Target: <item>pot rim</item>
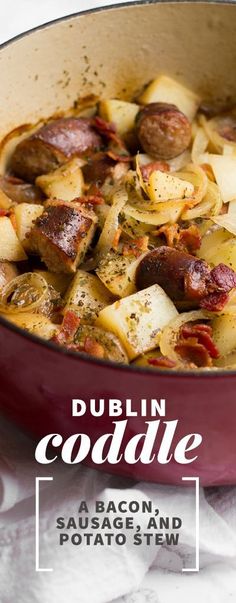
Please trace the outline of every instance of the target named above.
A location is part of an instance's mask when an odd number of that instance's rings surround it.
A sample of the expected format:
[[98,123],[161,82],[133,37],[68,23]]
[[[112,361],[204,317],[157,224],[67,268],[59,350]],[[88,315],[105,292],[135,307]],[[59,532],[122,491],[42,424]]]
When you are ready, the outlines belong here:
[[[186,370],[176,371],[172,369],[165,369],[165,370],[119,364],[113,361],[93,358],[82,352],[78,353],[67,349],[52,342],[35,335],[15,325],[0,315],[0,325],[24,338],[29,340],[38,345],[43,346],[56,353],[71,357],[84,364],[88,364],[105,367],[110,370],[115,369],[135,374],[160,377],[170,376],[173,378],[186,378],[188,377],[197,379],[201,378],[208,379],[227,377],[235,378],[236,374],[236,370],[212,370],[202,369]],[[234,5],[236,11],[236,4],[235,0],[131,0],[126,2],[116,3],[106,6],[101,6],[83,10],[60,17],[54,19],[34,27],[18,34],[0,44],[0,52],[5,48],[22,39],[36,32],[53,26],[58,23],[65,22],[77,17],[113,10],[114,9],[157,4],[188,4],[193,5],[197,4],[204,5]]]

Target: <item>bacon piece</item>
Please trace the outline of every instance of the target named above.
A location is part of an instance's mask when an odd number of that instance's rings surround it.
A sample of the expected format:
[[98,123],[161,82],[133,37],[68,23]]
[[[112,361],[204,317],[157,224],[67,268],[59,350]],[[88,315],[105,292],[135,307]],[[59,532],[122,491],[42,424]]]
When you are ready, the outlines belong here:
[[132,157],[130,155],[124,154],[119,154],[112,150],[108,150],[105,154],[116,162],[130,162],[132,161]]
[[219,293],[215,292],[217,293],[212,293],[205,297],[200,303],[200,307],[203,309],[213,312],[217,312],[222,311],[227,302],[228,302],[229,296],[227,293],[221,292]]
[[188,364],[192,364],[198,367],[212,367],[212,359],[209,354],[207,350],[203,345],[198,343],[197,339],[193,338],[185,341],[183,340],[178,343],[175,347],[175,350],[183,360],[187,360]]
[[96,340],[91,338],[87,336],[85,339],[83,349],[84,352],[97,358],[104,358],[105,354],[105,351],[103,346],[98,342]]
[[141,172],[142,176],[145,181],[148,181],[150,176],[154,171],[158,170],[164,172],[168,172],[170,171],[170,167],[168,163],[160,160],[161,161],[154,161],[140,167]]
[[131,241],[130,243],[124,244],[122,254],[125,256],[133,255],[137,257],[142,253],[148,250],[148,245],[149,237],[147,236],[143,236]]
[[98,116],[96,116],[93,121],[94,127],[98,132],[101,136],[103,136],[116,147],[121,150],[127,155],[128,155],[128,151],[127,150],[124,142],[117,132],[114,124],[105,120]]
[[179,230],[179,233],[177,243],[177,247],[178,249],[192,253],[199,249],[200,249],[201,243],[201,235],[199,229],[196,225],[191,225],[191,226],[185,229],[183,229]]
[[180,333],[180,337],[184,339],[189,339],[196,338],[198,343],[204,346],[209,353],[212,358],[219,358],[219,351],[212,338],[212,329],[209,325],[199,324],[192,324],[192,325],[188,323],[182,327]]
[[227,292],[231,291],[231,289],[236,287],[236,273],[229,267],[222,263],[221,263],[215,267],[211,270],[211,281],[213,281],[213,283],[217,285],[217,287],[221,289],[222,291]]
[[200,248],[201,244],[201,235],[199,229],[196,225],[192,225],[187,228],[181,229],[178,224],[170,224],[168,225],[163,225],[153,233],[157,236],[163,234],[166,238],[166,242],[169,247],[174,247],[179,250],[184,252],[193,253]]
[[173,368],[176,366],[176,362],[172,360],[165,356],[162,356],[158,358],[152,358],[148,359],[148,364],[150,364],[152,366],[163,368]]
[[201,167],[206,174],[209,180],[213,181],[211,182],[216,182],[215,179],[214,173],[210,164],[204,163],[200,165],[202,166]]
[[59,332],[52,339],[52,341],[59,344],[64,345],[72,343],[75,335],[77,331],[80,324],[80,317],[72,311],[70,310],[65,313],[61,327]]

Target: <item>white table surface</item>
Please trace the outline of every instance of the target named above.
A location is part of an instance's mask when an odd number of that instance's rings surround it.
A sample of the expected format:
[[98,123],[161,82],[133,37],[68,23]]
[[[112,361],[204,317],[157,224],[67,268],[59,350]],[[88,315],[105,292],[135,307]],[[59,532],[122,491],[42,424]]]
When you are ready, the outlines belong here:
[[113,4],[120,4],[124,0],[36,0],[0,0],[0,43],[5,41],[24,31],[28,30],[40,24],[62,16],[67,15],[91,8]]

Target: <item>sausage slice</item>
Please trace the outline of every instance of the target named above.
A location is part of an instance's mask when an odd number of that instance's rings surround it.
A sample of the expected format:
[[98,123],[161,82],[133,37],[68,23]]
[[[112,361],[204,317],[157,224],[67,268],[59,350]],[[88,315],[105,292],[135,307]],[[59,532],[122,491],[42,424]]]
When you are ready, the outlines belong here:
[[94,234],[97,221],[97,217],[93,211],[86,209],[84,205],[75,202],[65,203],[61,201],[51,201],[46,207],[41,216],[36,220],[34,225],[29,234],[30,244],[32,250],[39,254],[50,271],[61,273],[73,273],[81,262],[90,244]]
[[87,118],[71,118],[63,118],[50,122],[41,128],[31,136],[25,139],[18,144],[11,158],[9,166],[10,170],[17,176],[27,181],[32,182],[40,175],[49,173],[73,156],[83,156],[102,147],[102,140],[99,134],[95,130],[92,125],[91,119]]

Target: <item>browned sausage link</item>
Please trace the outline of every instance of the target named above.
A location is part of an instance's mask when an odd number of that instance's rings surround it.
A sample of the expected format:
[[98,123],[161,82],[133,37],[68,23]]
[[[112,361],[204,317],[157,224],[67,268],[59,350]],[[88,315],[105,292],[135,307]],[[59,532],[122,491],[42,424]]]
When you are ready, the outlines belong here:
[[159,284],[173,301],[183,301],[198,300],[202,299],[207,292],[207,286],[210,275],[210,269],[204,261],[198,259],[191,255],[166,246],[162,246],[150,252],[143,258],[138,266],[136,273],[136,284],[138,289],[143,289],[155,284]]
[[91,119],[87,118],[62,118],[51,122],[41,128],[35,133],[18,144],[11,158],[9,168],[16,175],[28,181],[33,182],[37,176],[47,173],[54,170],[60,165],[73,156],[83,156],[102,147],[102,140],[100,136],[93,127]]
[[137,117],[137,134],[140,142],[145,152],[158,159],[170,159],[179,155],[186,150],[190,143],[191,137],[191,126],[189,121],[185,115],[174,105],[166,103],[151,103],[140,110]]

